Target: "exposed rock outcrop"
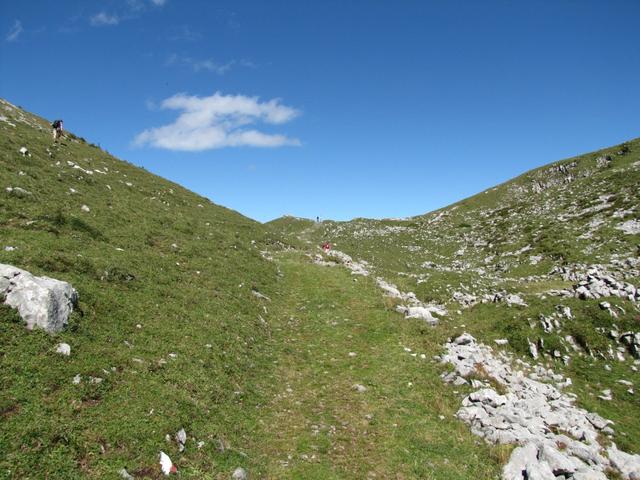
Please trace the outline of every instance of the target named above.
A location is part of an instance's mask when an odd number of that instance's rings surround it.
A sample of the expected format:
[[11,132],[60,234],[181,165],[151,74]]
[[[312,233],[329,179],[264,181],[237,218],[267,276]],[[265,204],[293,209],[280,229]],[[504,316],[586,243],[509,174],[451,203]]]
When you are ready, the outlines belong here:
[[19,314],[26,323],[28,329],[38,327],[52,333],[60,331],[67,325],[69,316],[77,302],[78,296],[76,290],[68,283],[44,276],[38,277],[26,271],[10,265],[0,264],[0,295],[3,299],[4,303],[18,310]]
[[613,434],[609,421],[596,414],[574,406],[574,400],[570,395],[561,393],[561,388],[569,382],[560,375],[550,375],[556,386],[538,381],[522,371],[512,369],[505,354],[494,355],[490,347],[477,343],[471,335],[463,334],[447,344],[442,361],[454,365],[455,371],[445,376],[445,380],[450,381],[459,377],[480,376],[497,383],[501,393],[490,387],[488,381],[471,380],[472,385],[482,387],[468,395],[456,415],[471,427],[473,433],[492,443],[509,444],[519,444],[504,467],[502,476],[503,480],[548,479],[606,479],[605,473],[607,469],[618,472],[624,479],[633,479],[640,468],[640,455],[632,455],[619,451],[613,446],[606,450],[599,442],[599,434]]

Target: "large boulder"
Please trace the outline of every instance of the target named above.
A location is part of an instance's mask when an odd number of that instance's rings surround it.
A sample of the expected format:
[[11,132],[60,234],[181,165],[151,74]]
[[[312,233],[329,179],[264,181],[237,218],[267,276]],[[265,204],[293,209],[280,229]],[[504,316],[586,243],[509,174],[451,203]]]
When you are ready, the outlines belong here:
[[29,329],[38,327],[52,333],[60,331],[67,325],[69,316],[77,302],[78,296],[76,290],[68,283],[44,276],[37,277],[26,271],[10,265],[0,264],[0,296],[8,306],[16,308]]

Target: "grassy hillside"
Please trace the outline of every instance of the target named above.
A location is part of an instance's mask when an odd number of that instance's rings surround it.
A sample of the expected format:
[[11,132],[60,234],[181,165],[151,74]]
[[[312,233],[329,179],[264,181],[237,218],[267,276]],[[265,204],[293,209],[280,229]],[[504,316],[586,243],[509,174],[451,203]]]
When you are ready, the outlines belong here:
[[[286,217],[262,225],[112,156],[72,134],[54,146],[47,121],[0,100],[0,262],[72,283],[81,299],[67,329],[58,335],[26,330],[16,311],[0,304],[0,478],[40,479],[117,478],[123,467],[135,480],[164,478],[157,461],[160,450],[170,454],[182,479],[229,479],[237,466],[247,468],[250,478],[340,479],[371,478],[496,479],[513,446],[488,445],[473,434],[455,415],[470,385],[450,386],[439,377],[448,369],[436,360],[448,338],[467,330],[486,343],[499,338],[509,340],[502,348],[530,361],[529,340],[537,343],[541,356],[536,362],[571,377],[578,404],[615,421],[613,439],[623,450],[640,452],[639,360],[611,332],[640,332],[638,303],[617,296],[587,300],[572,297],[572,287],[594,266],[620,281],[640,284],[639,234],[631,233],[639,219],[640,141],[549,165],[439,211],[402,221],[357,219],[351,222],[322,222]],[[442,304],[450,312],[434,327],[396,312],[397,299],[383,297],[374,277],[380,276],[415,294],[421,302]],[[356,276],[335,264],[316,261],[322,241],[368,263],[372,276]],[[485,301],[499,291],[521,295],[527,306]],[[59,341],[72,345],[69,358],[55,352]],[[174,437],[182,427],[188,436],[183,452]],[[612,400],[599,399],[603,389],[611,389]],[[569,306],[573,317],[558,315]]]
[[[267,316],[252,289],[272,296],[276,279],[275,267],[259,254],[271,241],[260,224],[112,156],[72,134],[54,146],[48,122],[1,101],[0,110],[0,262],[69,282],[79,291],[79,308],[74,312],[68,329],[57,337],[25,329],[15,310],[0,305],[0,414],[3,418],[0,436],[0,478],[114,478],[124,465],[138,478],[158,476],[157,460],[160,449],[177,456],[176,444],[164,440],[184,426],[189,435],[189,448],[178,459],[184,475],[199,478],[234,468],[244,459],[235,449],[217,450],[220,441],[241,449],[256,420],[245,413],[259,397],[251,393],[256,378],[263,374],[263,343],[269,331],[258,315]],[[58,342],[68,342],[72,350],[68,358],[54,352]],[[29,150],[25,157],[19,151],[23,146]],[[195,446],[197,441],[205,442],[199,450]],[[80,374],[81,384],[72,382]]]
[[[640,362],[624,344],[612,337],[623,332],[640,332],[640,311],[636,302],[614,296],[587,300],[558,296],[558,290],[571,290],[593,265],[620,281],[640,286],[640,235],[624,231],[640,224],[640,139],[610,148],[554,163],[526,173],[510,181],[435,212],[400,221],[358,219],[348,222],[299,223],[297,228],[290,218],[283,233],[305,242],[310,253],[317,253],[320,242],[327,241],[354,258],[367,261],[375,274],[395,283],[404,291],[413,291],[421,301],[446,305],[451,315],[442,319],[436,331],[451,334],[465,330],[492,344],[494,339],[503,338],[510,342],[504,348],[530,360],[529,341],[535,343],[542,354],[541,362],[571,377],[581,405],[616,421],[616,442],[631,451],[640,452],[640,394],[619,381],[631,382],[637,390]],[[519,307],[488,301],[497,292],[519,294],[529,306]],[[562,307],[570,307],[574,318],[559,320],[560,326],[545,330],[544,321],[557,318]],[[604,401],[598,398],[605,389],[613,391],[613,401]],[[599,304],[608,301],[613,314]],[[464,297],[475,299],[465,305]]]

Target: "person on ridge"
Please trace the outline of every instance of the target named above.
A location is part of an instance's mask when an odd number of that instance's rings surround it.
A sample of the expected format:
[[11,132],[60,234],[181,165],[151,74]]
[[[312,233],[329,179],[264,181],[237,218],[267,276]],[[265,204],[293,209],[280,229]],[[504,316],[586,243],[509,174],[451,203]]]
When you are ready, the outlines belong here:
[[61,138],[63,133],[63,121],[61,120],[55,120],[52,124],[53,134],[53,138],[54,142]]

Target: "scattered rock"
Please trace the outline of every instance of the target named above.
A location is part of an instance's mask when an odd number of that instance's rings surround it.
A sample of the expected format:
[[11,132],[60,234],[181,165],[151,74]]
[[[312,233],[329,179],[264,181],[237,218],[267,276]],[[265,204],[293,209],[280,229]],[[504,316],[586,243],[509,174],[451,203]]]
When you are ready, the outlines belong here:
[[586,278],[579,281],[573,288],[575,297],[582,299],[598,299],[602,297],[610,297],[614,296],[624,298],[634,302],[640,298],[640,293],[634,285],[616,280],[613,276],[603,273],[598,268],[592,268],[587,271]]
[[15,196],[19,198],[23,198],[32,195],[32,193],[20,187],[8,187],[5,189],[8,194]]
[[629,220],[625,222],[618,224],[615,228],[622,231],[626,234],[640,234],[640,220],[632,219],[634,220]]
[[86,205],[83,204],[80,208],[83,212],[89,213],[90,212],[90,208]]
[[610,389],[606,389],[601,392],[601,395],[598,396],[598,398],[604,401],[611,401],[612,399],[612,393]]
[[360,384],[354,384],[352,387],[352,389],[360,393],[363,393],[367,391],[367,389],[364,385]]
[[184,451],[187,438],[186,432],[183,427],[176,433],[175,437],[176,441],[178,444],[179,450],[180,452]]
[[604,155],[596,158],[596,164],[598,168],[603,168],[607,167],[611,164],[612,158],[608,155]]
[[252,289],[252,294],[257,298],[268,301],[270,302],[271,300],[269,297],[261,293],[257,290],[253,288]]
[[69,344],[65,343],[59,343],[56,349],[56,353],[59,353],[64,355],[69,356],[71,352],[71,348]]
[[234,471],[232,475],[232,480],[247,480],[248,476],[248,475],[245,469],[241,467],[237,467]]
[[128,472],[126,468],[122,468],[118,472],[121,478],[125,480],[135,480],[133,476]]

